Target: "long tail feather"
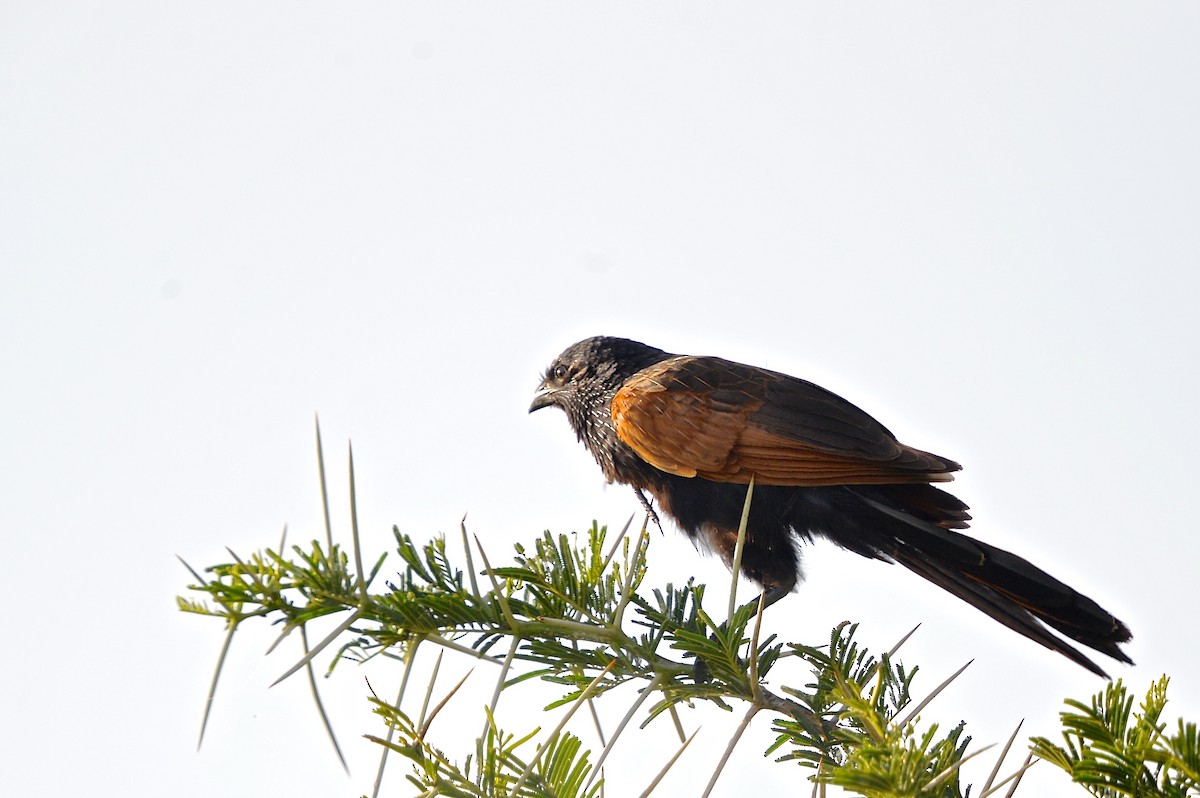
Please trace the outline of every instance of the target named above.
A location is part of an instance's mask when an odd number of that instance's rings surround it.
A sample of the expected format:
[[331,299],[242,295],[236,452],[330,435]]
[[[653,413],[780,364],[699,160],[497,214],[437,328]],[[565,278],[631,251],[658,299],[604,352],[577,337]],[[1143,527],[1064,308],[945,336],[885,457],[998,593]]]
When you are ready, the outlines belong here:
[[1127,626],[1089,598],[1019,556],[919,518],[873,498],[856,493],[858,499],[890,519],[890,523],[872,525],[877,531],[871,541],[880,554],[901,564],[1017,632],[1065,656],[1098,675],[1108,677],[1105,672],[1073,646],[1051,633],[1048,626],[1074,641],[1122,662],[1133,663],[1119,646],[1132,638]]

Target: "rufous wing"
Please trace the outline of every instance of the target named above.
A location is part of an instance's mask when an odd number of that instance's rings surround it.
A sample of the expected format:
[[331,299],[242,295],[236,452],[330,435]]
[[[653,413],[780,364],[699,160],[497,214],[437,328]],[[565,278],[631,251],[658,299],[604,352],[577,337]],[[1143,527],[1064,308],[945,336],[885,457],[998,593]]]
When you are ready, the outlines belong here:
[[950,480],[959,466],[952,461],[905,446],[871,416],[845,400],[809,382],[785,375],[716,358],[681,356],[650,366],[628,379],[612,400],[611,408],[617,436],[647,462],[660,470],[680,476],[746,484],[753,473],[757,484],[788,486],[915,483]]

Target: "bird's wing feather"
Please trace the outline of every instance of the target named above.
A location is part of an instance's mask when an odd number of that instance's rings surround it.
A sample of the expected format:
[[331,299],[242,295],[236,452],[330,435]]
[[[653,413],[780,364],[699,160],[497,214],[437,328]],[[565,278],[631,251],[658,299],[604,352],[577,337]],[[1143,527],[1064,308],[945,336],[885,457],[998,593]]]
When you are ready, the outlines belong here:
[[612,401],[612,415],[618,437],[651,465],[674,475],[745,484],[753,474],[759,484],[791,486],[910,483],[950,480],[957,463],[900,444],[888,430],[859,408],[818,386],[793,377],[717,358],[682,356],[668,359],[639,372],[625,382]]

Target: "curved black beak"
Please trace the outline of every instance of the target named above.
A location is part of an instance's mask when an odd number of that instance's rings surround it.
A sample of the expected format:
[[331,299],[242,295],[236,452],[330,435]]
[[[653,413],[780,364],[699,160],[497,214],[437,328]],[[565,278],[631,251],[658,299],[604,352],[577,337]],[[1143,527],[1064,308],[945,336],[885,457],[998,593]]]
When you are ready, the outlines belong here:
[[535,411],[555,404],[555,391],[547,387],[543,384],[538,390],[529,408],[530,413]]

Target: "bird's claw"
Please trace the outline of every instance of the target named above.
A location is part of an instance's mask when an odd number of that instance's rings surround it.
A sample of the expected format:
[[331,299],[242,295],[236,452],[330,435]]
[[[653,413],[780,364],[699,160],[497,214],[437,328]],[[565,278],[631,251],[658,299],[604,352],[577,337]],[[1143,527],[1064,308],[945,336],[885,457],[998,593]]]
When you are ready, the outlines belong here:
[[659,529],[661,533],[663,530],[660,520],[651,503],[643,491],[639,488],[634,488],[635,493],[648,516]]

